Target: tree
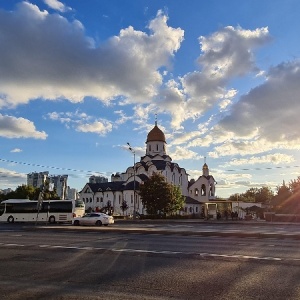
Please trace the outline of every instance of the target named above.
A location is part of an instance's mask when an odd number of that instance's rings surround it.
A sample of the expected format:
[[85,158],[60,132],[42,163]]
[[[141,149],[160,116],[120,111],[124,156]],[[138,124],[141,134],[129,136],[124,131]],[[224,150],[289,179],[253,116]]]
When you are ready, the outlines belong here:
[[122,202],[122,205],[120,207],[123,212],[123,216],[124,214],[124,212],[129,208],[127,203],[124,199]]
[[22,186],[18,186],[15,191],[10,192],[5,195],[4,194],[3,200],[6,199],[32,199],[30,200],[36,199],[35,196],[37,192],[36,193],[36,188],[32,187],[34,186],[26,185],[20,185]]
[[245,193],[239,194],[234,194],[229,197],[229,200],[234,201],[252,202],[255,203],[268,203],[274,195],[274,194],[270,187],[264,186],[265,187],[257,188],[252,188],[248,189]]
[[140,189],[139,193],[143,204],[146,208],[148,214],[153,215],[163,214],[163,215],[175,213],[177,211],[183,208],[184,204],[184,196],[182,195],[179,187],[175,186],[170,183],[166,182],[165,177],[159,173],[154,173],[149,180],[140,185]]

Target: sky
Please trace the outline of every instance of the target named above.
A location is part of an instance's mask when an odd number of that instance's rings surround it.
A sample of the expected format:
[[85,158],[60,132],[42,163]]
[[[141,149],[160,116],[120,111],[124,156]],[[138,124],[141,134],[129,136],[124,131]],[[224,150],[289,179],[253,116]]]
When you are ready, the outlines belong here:
[[216,193],[220,198],[243,192],[252,187],[268,186],[273,189],[300,176],[300,59],[300,0],[209,0],[92,0],[86,1],[30,0],[26,1],[0,0],[0,189],[14,188],[26,183],[27,173],[49,171],[50,175],[68,174],[68,186],[81,190],[91,175],[102,175],[110,179],[111,174],[124,171],[133,164],[134,158],[128,147],[128,142],[135,151],[137,162],[145,153],[145,141],[156,120],[166,137],[168,153],[179,166],[186,169],[190,179],[197,179],[202,173],[202,167],[205,161],[217,183]]

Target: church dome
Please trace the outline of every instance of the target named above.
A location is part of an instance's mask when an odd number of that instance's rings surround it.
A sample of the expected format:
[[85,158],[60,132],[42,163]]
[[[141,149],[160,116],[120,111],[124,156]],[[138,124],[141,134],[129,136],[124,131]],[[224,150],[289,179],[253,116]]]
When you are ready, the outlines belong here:
[[147,141],[145,142],[157,141],[161,141],[165,143],[166,143],[165,135],[164,134],[161,129],[160,130],[156,124],[155,124],[154,128],[149,132],[147,136]]

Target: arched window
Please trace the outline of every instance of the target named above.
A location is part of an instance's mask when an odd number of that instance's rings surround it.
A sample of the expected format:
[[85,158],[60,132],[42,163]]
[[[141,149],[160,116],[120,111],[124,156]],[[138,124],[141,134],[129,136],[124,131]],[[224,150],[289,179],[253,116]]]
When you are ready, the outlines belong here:
[[214,184],[210,184],[210,196],[214,196],[213,185]]
[[198,196],[199,192],[198,188],[196,188],[195,191],[195,196]]
[[201,196],[205,196],[206,194],[206,188],[205,184],[202,184],[201,189]]

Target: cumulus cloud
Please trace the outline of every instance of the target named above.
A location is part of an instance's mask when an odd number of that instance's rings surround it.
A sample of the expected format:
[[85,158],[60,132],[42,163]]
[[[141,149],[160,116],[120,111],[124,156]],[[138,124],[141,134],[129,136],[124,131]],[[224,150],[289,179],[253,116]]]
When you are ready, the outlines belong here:
[[[68,128],[73,128],[79,132],[91,133],[95,133],[103,136],[112,131],[113,127],[113,123],[105,119],[96,118],[78,110],[74,112],[52,112],[47,114],[44,118],[60,122]],[[120,124],[117,121],[116,124]]]
[[227,89],[227,84],[234,78],[247,75],[251,72],[259,73],[261,72],[255,63],[254,54],[255,49],[264,45],[270,41],[270,36],[267,27],[259,28],[252,30],[247,30],[237,27],[228,26],[206,37],[202,36],[199,39],[201,53],[197,60],[199,65],[200,70],[187,73],[176,81],[172,80],[166,83],[160,94],[160,100],[163,100],[159,107],[172,113],[172,127],[179,128],[184,120],[192,118],[197,118],[217,104],[218,104],[223,111],[231,102],[237,93],[236,89]]
[[203,158],[203,156],[199,156],[199,154],[198,153],[188,149],[182,147],[176,146],[175,149],[170,150],[170,156],[175,160],[182,160],[191,159],[198,160]]
[[87,132],[94,133],[98,134],[102,136],[105,135],[111,131],[112,131],[112,124],[109,122],[105,120],[101,120],[103,121],[96,121],[92,123],[81,124],[77,126],[76,130],[82,132]]
[[57,0],[44,0],[44,3],[49,6],[49,7],[53,9],[61,12],[65,12],[69,10],[71,10],[71,8],[66,6],[66,5],[61,2]]
[[45,139],[47,138],[47,134],[43,131],[37,131],[33,123],[27,119],[23,118],[18,118],[11,116],[4,115],[0,114],[0,137],[11,138],[28,138],[41,139]]
[[[65,18],[57,14],[51,14],[46,11],[41,11],[37,6],[25,1],[18,4],[15,11],[11,12],[0,10],[0,34],[1,38],[0,49],[0,75],[2,79],[0,83],[0,106],[14,106],[22,103],[26,103],[32,99],[41,98],[52,100],[64,98],[74,102],[80,102],[88,95],[104,101],[109,101],[120,95],[136,103],[146,103],[155,95],[162,82],[162,76],[159,71],[161,67],[168,66],[173,55],[179,48],[183,39],[183,30],[170,27],[166,24],[168,19],[161,11],[150,22],[148,28],[149,34],[130,27],[121,30],[118,35],[97,46],[94,40],[86,36],[83,25],[77,20],[70,22]],[[47,3],[58,4],[58,0]]]
[[239,102],[233,106],[230,114],[219,123],[219,128],[220,132],[225,130],[232,132],[237,136],[244,137],[252,133],[256,136],[270,143],[279,143],[283,146],[290,147],[292,143],[297,148],[300,141],[299,128],[297,121],[300,111],[300,103],[297,97],[300,93],[300,61],[293,61],[288,63],[283,63],[271,69],[268,74],[266,82],[251,90],[248,94],[243,96]]

